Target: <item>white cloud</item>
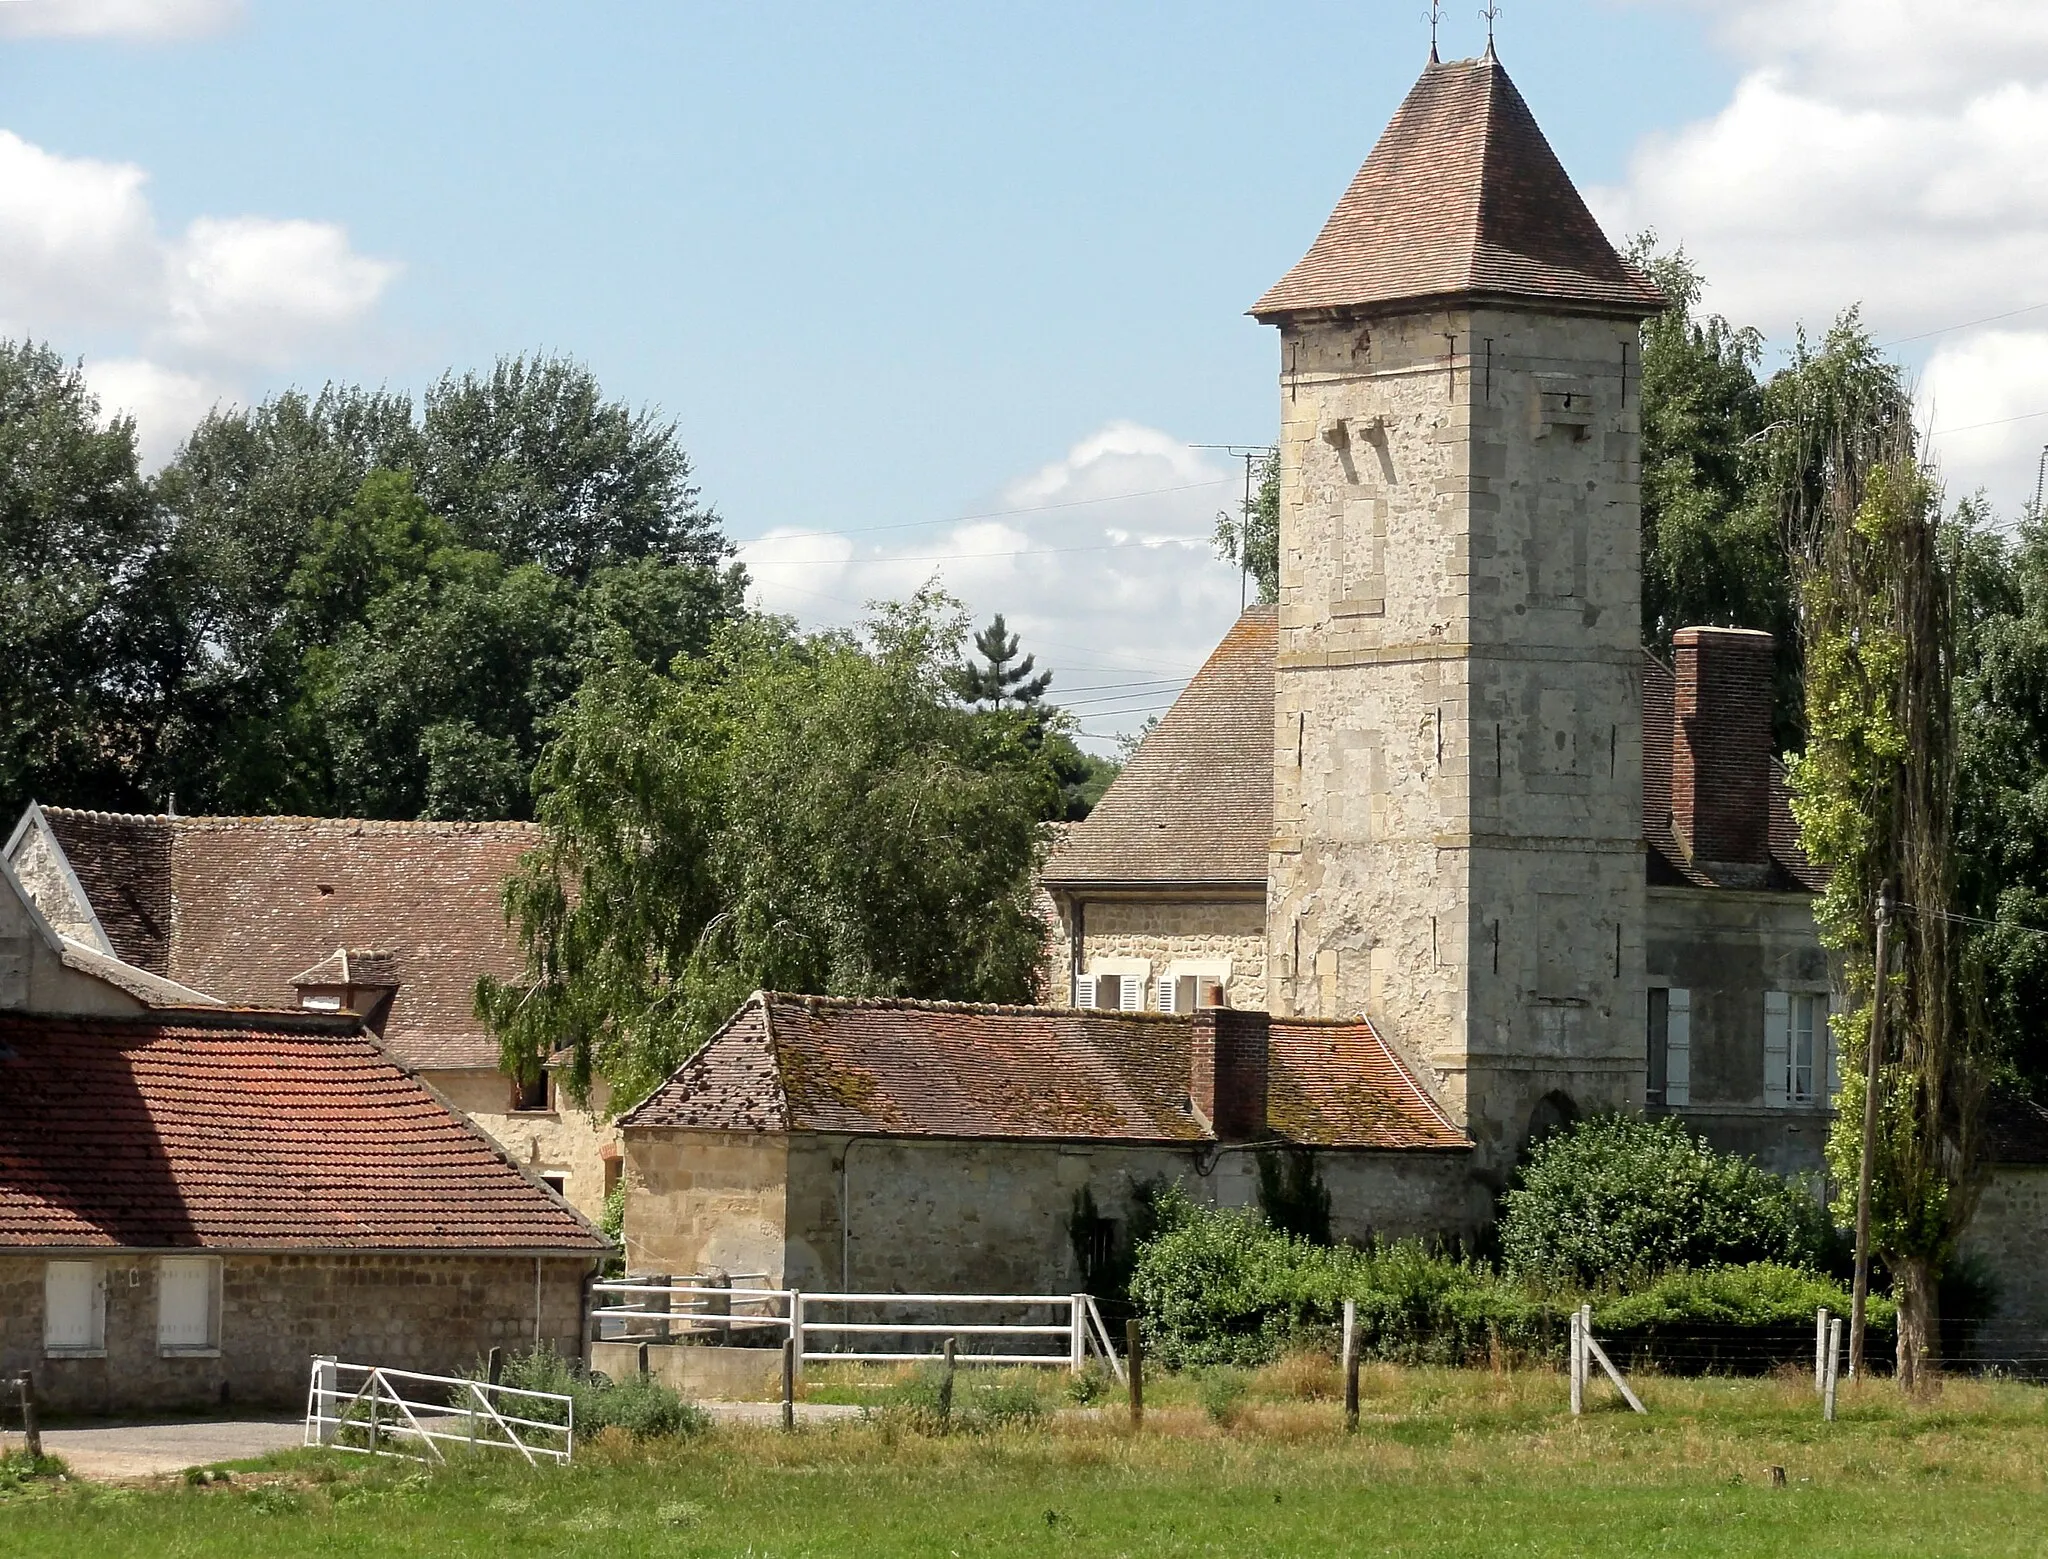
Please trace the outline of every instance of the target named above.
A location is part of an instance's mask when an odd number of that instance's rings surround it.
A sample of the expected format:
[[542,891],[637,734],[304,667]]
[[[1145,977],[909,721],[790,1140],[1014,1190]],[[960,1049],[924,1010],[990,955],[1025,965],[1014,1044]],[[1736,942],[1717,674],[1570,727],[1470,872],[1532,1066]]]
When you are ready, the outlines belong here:
[[372,312],[398,273],[396,264],[355,252],[344,229],[331,223],[252,216],[196,218],[174,235],[161,232],[147,196],[147,173],[133,164],[61,156],[0,129],[0,335],[67,342],[81,337],[112,346],[112,360],[94,369],[110,400],[136,412],[145,447],[154,451],[182,436],[223,391],[222,381],[244,370],[287,368],[312,349],[341,340]]
[[90,360],[85,366],[86,381],[100,402],[103,415],[109,420],[118,415],[133,416],[137,425],[137,439],[144,465],[151,470],[161,466],[175,451],[178,443],[212,408],[234,398],[224,387],[143,359],[100,359]]
[[[1999,405],[2001,417],[2048,408],[2037,374],[2011,343],[2013,327],[2048,326],[2048,310],[2001,325],[2003,338],[1950,328],[2048,302],[2048,7],[2022,0],[1726,0],[1707,5],[1719,36],[1748,66],[1729,103],[1713,116],[1639,145],[1625,186],[1590,193],[1611,233],[1655,228],[1666,244],[1685,244],[1710,280],[1709,305],[1784,342],[1798,323],[1822,329],[1841,307],[1859,302],[1879,339],[1897,341],[1909,355],[1930,348],[1903,339],[1944,331],[1927,370],[1928,393],[1940,401],[1937,427],[1990,420],[1959,409],[1965,404]],[[2022,423],[2000,433],[1944,435],[1936,441],[1952,491],[1985,484],[2008,513],[2032,490],[2030,463],[2023,495],[2015,489],[2015,450],[2036,436]],[[1965,386],[1958,376],[1966,365],[1997,378]]]
[[1164,708],[1221,637],[1239,610],[1239,578],[1209,545],[1216,515],[1238,498],[1242,474],[1158,430],[1119,421],[1077,442],[1065,455],[1008,483],[982,514],[934,525],[877,533],[776,531],[741,549],[763,605],[810,622],[853,623],[868,600],[901,598],[933,578],[966,602],[978,624],[999,610],[1041,666],[1056,672],[1052,697],[1082,715],[1084,732],[1106,739]]
[[219,30],[239,20],[244,10],[243,0],[0,0],[0,34],[18,36],[162,39],[195,36]]

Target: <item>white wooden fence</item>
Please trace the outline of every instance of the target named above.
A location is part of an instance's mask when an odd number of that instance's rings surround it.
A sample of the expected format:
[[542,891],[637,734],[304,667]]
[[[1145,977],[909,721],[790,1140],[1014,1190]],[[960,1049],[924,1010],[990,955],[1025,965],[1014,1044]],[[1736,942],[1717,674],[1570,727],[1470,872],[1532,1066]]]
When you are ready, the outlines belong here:
[[574,1445],[574,1401],[567,1395],[322,1358],[313,1361],[308,1393],[304,1445],[433,1462],[446,1461],[444,1446],[515,1453],[532,1466],[548,1460],[566,1464],[572,1460]]
[[795,1339],[796,1363],[903,1363],[941,1358],[947,1339],[957,1342],[956,1363],[1017,1366],[1064,1366],[1077,1375],[1097,1356],[1120,1382],[1125,1370],[1092,1295],[838,1294],[736,1286],[699,1280],[659,1283],[630,1280],[594,1284],[593,1334],[602,1341],[680,1341],[701,1335],[766,1330],[771,1337]]

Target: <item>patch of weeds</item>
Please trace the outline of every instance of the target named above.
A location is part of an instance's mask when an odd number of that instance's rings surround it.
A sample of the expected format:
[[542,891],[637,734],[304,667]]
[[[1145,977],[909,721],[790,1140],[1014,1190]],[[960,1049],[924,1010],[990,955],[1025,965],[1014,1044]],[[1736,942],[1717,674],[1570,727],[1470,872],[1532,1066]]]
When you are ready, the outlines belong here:
[[201,1467],[187,1468],[183,1476],[185,1484],[190,1487],[201,1488],[216,1485],[227,1485],[233,1482],[232,1473],[226,1469],[215,1470]]
[[1198,1382],[1199,1400],[1211,1422],[1223,1427],[1230,1427],[1238,1421],[1249,1389],[1246,1379],[1240,1371],[1224,1366],[1203,1371]]
[[25,1449],[0,1456],[0,1482],[22,1483],[33,1480],[53,1480],[69,1478],[69,1466],[60,1458],[48,1455],[32,1456]]
[[1080,1374],[1070,1376],[1065,1387],[1065,1393],[1069,1401],[1081,1406],[1090,1406],[1107,1394],[1109,1379],[1106,1371],[1095,1365],[1091,1365]]
[[688,1499],[668,1502],[657,1510],[657,1518],[664,1527],[679,1529],[693,1528],[701,1524],[707,1515],[706,1508],[697,1502]]
[[1046,1406],[1038,1388],[1032,1381],[1022,1379],[996,1380],[974,1383],[967,1395],[967,1428],[990,1428],[1035,1423],[1045,1416]]
[[303,1497],[293,1490],[267,1484],[249,1491],[243,1496],[248,1508],[264,1516],[286,1516],[300,1514],[306,1506]]

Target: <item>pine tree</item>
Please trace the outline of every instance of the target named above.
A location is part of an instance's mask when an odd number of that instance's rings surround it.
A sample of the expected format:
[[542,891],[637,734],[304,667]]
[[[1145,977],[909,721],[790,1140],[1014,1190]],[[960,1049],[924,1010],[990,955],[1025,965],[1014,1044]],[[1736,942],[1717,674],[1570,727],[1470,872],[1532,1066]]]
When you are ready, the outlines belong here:
[[959,665],[953,679],[954,690],[963,702],[1001,708],[1008,704],[1023,706],[1037,705],[1051,685],[1052,672],[1035,674],[1035,655],[1025,655],[1018,661],[1019,637],[1008,632],[1003,615],[999,613],[975,636],[974,647],[986,663],[985,667],[970,659]]

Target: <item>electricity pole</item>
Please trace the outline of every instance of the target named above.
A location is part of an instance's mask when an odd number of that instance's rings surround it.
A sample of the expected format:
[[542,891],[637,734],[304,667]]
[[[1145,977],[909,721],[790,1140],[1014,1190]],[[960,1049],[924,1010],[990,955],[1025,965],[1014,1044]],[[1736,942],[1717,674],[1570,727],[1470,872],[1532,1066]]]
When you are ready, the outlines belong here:
[[1273,446],[1247,446],[1195,444],[1190,448],[1221,451],[1244,461],[1244,491],[1237,531],[1236,549],[1239,556],[1241,573],[1240,586],[1240,612],[1248,606],[1248,553],[1246,543],[1254,483],[1255,466],[1260,461],[1273,458],[1278,452]]

